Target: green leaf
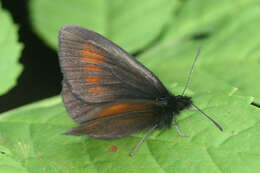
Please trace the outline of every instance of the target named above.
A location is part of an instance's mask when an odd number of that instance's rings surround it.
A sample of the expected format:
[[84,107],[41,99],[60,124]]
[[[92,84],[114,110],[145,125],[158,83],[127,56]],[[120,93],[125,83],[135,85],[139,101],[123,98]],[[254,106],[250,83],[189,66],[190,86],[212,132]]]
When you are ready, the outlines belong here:
[[[133,157],[128,156],[145,132],[139,133],[123,139],[115,140],[101,140],[84,137],[65,136],[61,134],[75,125],[67,114],[59,97],[47,100],[17,109],[0,115],[0,153],[8,153],[8,157],[5,158],[13,161],[7,164],[0,164],[0,169],[3,173],[10,169],[23,170],[30,172],[79,172],[152,172],[224,172],[221,170],[233,170],[231,172],[237,172],[237,170],[244,170],[241,172],[254,172],[259,170],[260,138],[258,131],[260,130],[259,121],[260,119],[258,110],[250,105],[252,98],[236,96],[229,96],[223,92],[224,94],[219,93],[200,95],[194,97],[196,103],[222,125],[224,129],[223,133],[219,132],[211,123],[201,116],[201,113],[196,111],[185,111],[178,120],[179,125],[184,132],[190,134],[190,137],[180,137],[174,128],[169,130],[161,131],[157,130],[149,137]],[[117,146],[117,152],[109,152],[109,146]],[[226,159],[230,160],[229,164],[223,161]]]
[[141,55],[139,60],[150,68],[154,73],[158,75],[163,82],[169,85],[178,85],[183,87],[192,63],[199,46],[202,46],[202,51],[194,73],[193,72],[192,82],[190,86],[195,92],[200,92],[215,91],[221,89],[233,88],[234,92],[239,95],[252,96],[256,97],[256,101],[260,103],[260,96],[259,87],[260,83],[258,74],[260,74],[260,37],[256,37],[259,33],[260,25],[258,21],[260,17],[260,6],[251,6],[251,8],[241,11],[232,15],[218,31],[200,42],[189,39],[183,39],[176,42],[172,41],[163,41],[154,48]]
[[240,13],[240,11],[244,9],[248,10],[250,7],[257,6],[259,2],[256,0],[239,0],[235,1],[227,0],[221,0],[217,1],[211,0],[206,1],[204,0],[198,0],[194,1],[190,0],[191,1],[182,1],[175,13],[172,20],[170,20],[168,31],[164,36],[164,40],[180,39],[197,34],[209,34],[214,32],[219,29],[219,25],[221,26],[225,25],[228,19],[234,15],[232,14]]
[[[0,145],[0,170],[6,173],[20,172],[21,173],[27,173],[26,169],[24,169],[22,165],[13,158],[9,149],[4,147]],[[2,140],[1,142],[3,142]]]
[[0,95],[4,94],[5,93],[9,90],[16,85],[17,78],[20,74],[22,70],[22,66],[18,62],[23,46],[22,44],[18,42],[18,29],[17,27],[12,20],[11,16],[7,11],[2,9],[0,3],[0,19],[1,23],[0,32],[0,75],[1,73],[0,81],[1,85],[0,86]]
[[96,1],[86,0],[79,0],[75,1],[65,0],[55,0],[51,1],[41,0],[32,0],[30,3],[31,19],[36,32],[51,46],[57,48],[57,40],[58,32],[63,25],[71,24],[84,26],[106,36],[120,45],[128,51],[134,51],[139,50],[147,45],[156,38],[158,37],[163,27],[167,22],[170,17],[172,11],[176,6],[176,1],[168,0],[151,0],[147,1],[131,0],[132,1],[114,0],[109,1],[103,0]]

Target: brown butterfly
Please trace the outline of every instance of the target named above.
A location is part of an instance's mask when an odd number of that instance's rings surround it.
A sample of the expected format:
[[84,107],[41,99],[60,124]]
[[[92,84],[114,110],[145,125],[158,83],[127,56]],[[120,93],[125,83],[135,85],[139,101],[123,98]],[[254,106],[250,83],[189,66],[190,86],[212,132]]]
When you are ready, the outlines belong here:
[[63,82],[62,96],[64,104],[69,114],[80,126],[73,128],[66,132],[66,134],[75,135],[88,135],[95,138],[104,139],[111,139],[124,137],[145,129],[150,129],[131,154],[133,155],[147,136],[155,129],[170,128],[173,121],[176,128],[180,135],[185,136],[179,129],[176,122],[176,117],[182,110],[192,106],[204,114],[208,118],[221,130],[223,129],[213,120],[192,103],[191,97],[184,96],[184,94],[176,96],[170,93],[156,76],[129,54],[114,43],[97,33],[78,26],[69,25],[62,28],[59,35],[59,56],[61,69],[64,77]]

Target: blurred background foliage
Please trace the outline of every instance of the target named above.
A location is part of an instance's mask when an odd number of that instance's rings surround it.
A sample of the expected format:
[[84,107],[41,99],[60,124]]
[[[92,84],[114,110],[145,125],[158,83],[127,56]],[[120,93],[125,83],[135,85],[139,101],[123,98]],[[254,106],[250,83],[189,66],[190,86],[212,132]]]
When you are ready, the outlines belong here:
[[[259,19],[259,0],[239,0],[235,1],[229,0],[214,1],[196,0],[157,0],[143,1],[135,0],[128,2],[122,0],[118,0],[109,2],[104,0],[93,1],[83,0],[78,0],[74,3],[68,0],[56,0],[52,1],[44,0],[21,0],[17,1],[9,0],[2,0],[1,16],[0,41],[1,46],[0,59],[1,64],[0,69],[1,74],[0,99],[0,112],[4,111],[45,98],[59,94],[60,90],[61,74],[58,64],[57,51],[57,37],[59,29],[64,25],[69,24],[73,24],[87,27],[106,36],[137,57],[145,57],[141,53],[150,54],[155,51],[158,45],[167,44],[173,53],[176,54],[177,48],[184,39],[195,40],[195,46],[202,45],[204,53],[208,49],[214,49],[216,42],[209,41],[220,36],[224,38],[218,42],[228,43],[217,50],[213,50],[209,56],[218,55],[217,59],[222,57],[223,61],[230,61],[226,59],[227,49],[232,53],[238,52],[240,54],[231,57],[236,59],[240,59],[244,55],[234,49],[242,49],[248,60],[251,56],[255,56],[258,52],[257,46],[259,31],[259,25],[249,21]],[[248,74],[253,75],[257,72],[251,69],[251,72],[242,73],[233,80],[232,86],[242,89],[243,92],[252,96],[257,96],[255,91],[259,86],[252,85],[250,81],[245,85],[242,84],[240,77],[248,78]],[[234,51],[228,48],[233,44],[239,42],[240,47],[233,46]],[[244,90],[244,88],[249,85],[255,90]],[[258,66],[255,61],[250,64],[258,69]],[[196,50],[186,50],[192,53],[191,58]],[[229,40],[233,35],[236,41]],[[250,39],[255,36],[257,39]],[[255,79],[249,77],[251,81]],[[226,63],[228,67],[231,64]]]

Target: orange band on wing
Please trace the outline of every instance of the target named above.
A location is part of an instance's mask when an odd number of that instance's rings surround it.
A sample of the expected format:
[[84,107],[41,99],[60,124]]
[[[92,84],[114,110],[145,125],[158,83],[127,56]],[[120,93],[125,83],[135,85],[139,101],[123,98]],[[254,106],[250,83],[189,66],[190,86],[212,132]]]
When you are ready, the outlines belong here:
[[91,108],[88,108],[85,112],[86,114],[91,111]]
[[100,86],[91,86],[89,89],[91,94],[94,95],[102,95],[104,92],[104,88]]
[[95,49],[96,47],[94,45],[87,43],[84,45],[89,48]]
[[84,65],[84,70],[89,71],[96,72],[101,71],[103,70],[99,67],[94,65],[86,65],[85,67]]
[[100,82],[98,81],[102,80],[97,76],[87,76],[87,79],[86,79],[88,83]]
[[[83,48],[82,50],[84,54],[90,56],[94,56],[102,58],[106,58],[104,57],[106,56],[98,51],[97,50],[94,46],[89,44],[85,44],[88,48]],[[92,48],[92,50],[90,49],[89,48]],[[94,49],[96,50],[93,50]]]
[[99,115],[101,117],[109,116],[111,115],[124,113],[129,112],[137,111],[146,110],[154,106],[153,104],[143,104],[137,105],[139,104],[123,103],[119,103],[121,104],[112,105],[104,109]]
[[96,130],[97,127],[95,126],[97,126],[102,123],[97,121],[95,122],[90,123],[92,124],[87,124],[89,125],[78,129],[77,132],[80,133],[88,133],[92,130]]
[[95,58],[90,56],[82,56],[82,59],[87,62],[99,63],[103,63],[104,61],[100,59]]

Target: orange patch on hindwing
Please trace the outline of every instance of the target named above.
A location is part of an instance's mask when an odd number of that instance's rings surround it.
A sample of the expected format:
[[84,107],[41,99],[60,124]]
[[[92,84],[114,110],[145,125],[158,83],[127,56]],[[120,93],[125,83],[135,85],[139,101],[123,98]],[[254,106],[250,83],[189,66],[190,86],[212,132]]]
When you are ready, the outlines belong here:
[[142,104],[140,105],[128,103],[122,103],[118,104],[112,105],[104,109],[99,115],[99,116],[103,117],[112,115],[117,114],[129,112],[145,110],[150,108],[154,105],[150,104]]
[[101,86],[91,86],[89,89],[91,94],[94,95],[102,95],[104,92],[104,88]]
[[96,126],[97,126],[102,122],[100,122],[96,121],[98,122],[93,122],[89,124],[87,124],[89,125],[85,127],[84,132],[89,132],[87,131],[95,130]]

